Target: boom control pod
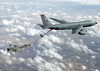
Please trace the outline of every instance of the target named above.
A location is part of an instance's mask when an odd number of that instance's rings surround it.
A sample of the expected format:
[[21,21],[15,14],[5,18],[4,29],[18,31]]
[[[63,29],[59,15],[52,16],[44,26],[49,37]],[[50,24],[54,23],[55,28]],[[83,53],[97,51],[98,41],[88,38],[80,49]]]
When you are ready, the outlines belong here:
[[51,28],[48,32],[43,35],[40,34],[40,38],[36,40],[33,44],[39,40],[52,30]]

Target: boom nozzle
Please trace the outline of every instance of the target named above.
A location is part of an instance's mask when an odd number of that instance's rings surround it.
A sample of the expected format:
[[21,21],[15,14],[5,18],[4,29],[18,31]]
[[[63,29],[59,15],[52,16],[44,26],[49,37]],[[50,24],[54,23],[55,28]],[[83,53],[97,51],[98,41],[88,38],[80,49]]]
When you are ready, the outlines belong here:
[[44,36],[40,34],[41,38],[42,37]]

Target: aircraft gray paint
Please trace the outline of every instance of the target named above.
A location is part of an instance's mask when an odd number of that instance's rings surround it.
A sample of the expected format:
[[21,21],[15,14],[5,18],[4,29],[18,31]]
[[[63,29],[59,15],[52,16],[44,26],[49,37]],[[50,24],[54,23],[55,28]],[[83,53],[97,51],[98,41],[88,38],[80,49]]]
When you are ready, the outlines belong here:
[[30,44],[25,44],[21,46],[13,45],[9,45],[10,48],[7,48],[7,51],[10,52],[12,51],[17,52],[22,52],[24,48],[31,46],[33,45]]
[[92,20],[81,21],[77,22],[67,22],[64,20],[60,20],[52,18],[49,19],[51,19],[60,23],[61,24],[52,25],[48,19],[47,19],[45,15],[41,15],[41,20],[42,18],[43,25],[41,24],[37,24],[43,28],[41,29],[49,29],[53,30],[53,29],[57,30],[61,30],[72,29],[72,34],[78,33],[80,35],[85,35],[87,32],[87,30],[82,28],[87,27],[93,26],[97,24],[97,22]]

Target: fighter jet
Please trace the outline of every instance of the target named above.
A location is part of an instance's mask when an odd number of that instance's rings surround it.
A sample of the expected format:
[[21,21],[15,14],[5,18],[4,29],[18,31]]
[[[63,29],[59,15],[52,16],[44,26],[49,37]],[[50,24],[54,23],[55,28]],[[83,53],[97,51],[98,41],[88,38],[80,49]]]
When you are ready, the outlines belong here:
[[21,46],[13,45],[10,44],[9,47],[11,48],[7,48],[7,51],[9,52],[13,51],[16,52],[22,52],[24,48],[25,48],[33,45],[29,44],[25,44]]
[[80,35],[85,35],[87,32],[86,28],[85,30],[84,27],[88,27],[93,26],[97,24],[97,22],[92,20],[88,20],[76,22],[67,22],[64,20],[60,20],[52,18],[49,19],[51,19],[60,23],[61,24],[54,24],[56,25],[51,24],[51,22],[47,19],[45,15],[41,15],[41,20],[42,18],[43,25],[41,24],[37,24],[43,28],[41,29],[47,29],[54,30],[52,29],[57,30],[61,30],[72,29],[72,34],[75,34],[76,33]]

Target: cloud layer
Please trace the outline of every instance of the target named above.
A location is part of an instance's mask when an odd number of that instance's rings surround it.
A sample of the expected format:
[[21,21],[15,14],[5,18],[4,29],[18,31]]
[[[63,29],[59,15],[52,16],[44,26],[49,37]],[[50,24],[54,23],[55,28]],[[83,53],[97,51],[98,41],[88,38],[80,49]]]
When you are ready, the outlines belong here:
[[[100,26],[99,24],[98,24],[92,27],[88,28],[86,28],[88,31],[87,35],[81,36],[77,34],[72,35],[71,32],[71,30],[53,30],[50,32],[31,47],[27,48],[22,52],[21,53],[17,53],[11,52],[12,53],[7,53],[6,48],[10,47],[9,46],[9,44],[17,44],[18,46],[29,43],[32,43],[40,37],[40,34],[43,34],[47,32],[49,30],[42,30],[41,27],[37,26],[37,23],[42,23],[40,16],[40,14],[46,14],[46,15],[48,18],[53,17],[58,19],[65,20],[68,22],[71,22],[85,20],[89,19],[90,20],[94,20],[98,22],[99,23],[100,15],[99,11],[97,9],[93,8],[83,8],[82,4],[81,6],[80,4],[81,9],[79,9],[79,4],[75,7],[71,6],[66,7],[65,5],[60,5],[55,3],[55,5],[52,5],[51,3],[37,2],[36,5],[32,5],[33,3],[31,0],[31,5],[20,4],[12,5],[5,5],[1,4],[0,7],[1,13],[0,19],[1,17],[0,22],[3,27],[0,28],[1,31],[0,32],[1,33],[0,38],[0,63],[1,66],[3,62],[5,68],[7,67],[9,68],[10,67],[13,69],[17,68],[17,69],[22,70],[27,68],[36,70],[41,71],[64,71],[74,69],[79,69],[79,71],[84,70],[92,69],[97,70],[95,65],[98,63],[97,56],[99,57],[99,53],[98,51],[100,50],[99,46],[100,40],[99,42],[100,34],[98,31]],[[84,4],[91,5],[98,5],[99,1],[100,0],[93,0],[89,1],[85,0],[69,0],[55,0],[58,1],[75,2],[80,3],[86,5]],[[52,22],[51,23],[55,24],[58,23],[50,20]]]
[[[65,1],[72,2],[81,3],[83,5],[100,5],[100,0],[54,0],[57,1]],[[54,1],[52,0],[45,0],[48,1]]]

